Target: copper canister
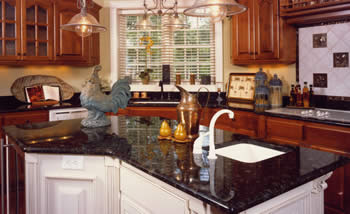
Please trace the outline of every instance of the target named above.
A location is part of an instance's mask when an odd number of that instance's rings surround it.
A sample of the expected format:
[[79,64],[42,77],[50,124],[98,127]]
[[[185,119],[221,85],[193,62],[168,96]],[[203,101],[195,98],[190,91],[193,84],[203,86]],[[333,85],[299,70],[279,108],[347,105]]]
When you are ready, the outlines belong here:
[[175,86],[180,90],[181,94],[181,100],[177,107],[177,114],[178,122],[184,124],[187,134],[189,139],[194,139],[198,137],[199,128],[199,124],[201,112],[201,106],[198,101],[197,97],[195,94],[191,94],[181,87],[177,85]]

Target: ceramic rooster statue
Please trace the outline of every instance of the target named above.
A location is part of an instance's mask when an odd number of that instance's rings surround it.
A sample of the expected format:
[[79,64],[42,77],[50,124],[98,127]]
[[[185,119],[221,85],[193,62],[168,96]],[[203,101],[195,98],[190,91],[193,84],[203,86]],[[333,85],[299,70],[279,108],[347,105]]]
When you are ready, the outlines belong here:
[[103,68],[100,66],[96,66],[90,78],[83,87],[80,97],[81,105],[88,109],[88,117],[82,120],[81,124],[85,127],[91,128],[107,126],[111,124],[110,120],[105,116],[105,112],[112,112],[117,113],[119,108],[126,108],[129,100],[131,98],[130,87],[127,79],[122,79],[117,81],[112,87],[111,94],[107,95],[101,91],[101,81],[99,77],[98,72]]

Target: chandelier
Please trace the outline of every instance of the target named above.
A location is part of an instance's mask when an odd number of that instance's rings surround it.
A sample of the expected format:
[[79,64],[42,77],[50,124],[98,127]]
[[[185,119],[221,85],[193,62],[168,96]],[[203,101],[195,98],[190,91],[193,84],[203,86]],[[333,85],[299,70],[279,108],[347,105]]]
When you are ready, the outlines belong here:
[[144,14],[142,18],[136,23],[136,27],[143,30],[149,29],[153,29],[157,27],[153,24],[152,23],[149,18],[149,15],[155,15],[160,16],[169,15],[170,17],[170,21],[165,24],[164,25],[168,27],[171,27],[175,29],[183,29],[188,27],[183,18],[179,16],[177,9],[178,5],[178,0],[175,0],[171,6],[167,6],[164,4],[168,1],[166,0],[153,0],[154,7],[149,7],[149,6],[146,2],[146,0],[144,0]]
[[[86,0],[77,0],[77,5],[78,9],[81,9],[81,12],[72,17],[72,18],[67,24],[61,25],[61,29],[65,30],[70,31],[76,32],[79,36],[84,37],[90,36],[93,33],[105,32],[106,31],[106,27],[102,26],[96,19],[95,17],[88,13],[87,12],[88,5],[87,4]],[[89,7],[92,8],[93,6],[93,2],[91,1],[92,2]]]
[[[191,7],[184,10],[184,15],[188,16],[201,17],[209,17],[212,23],[218,22],[223,20],[227,16],[232,16],[246,11],[247,7],[238,3],[234,0],[196,0],[195,4]],[[178,29],[182,29],[188,27],[183,18],[179,16],[177,9],[178,5],[178,0],[175,0],[172,6],[165,6],[165,3],[170,0],[153,0],[154,7],[151,8],[147,5],[146,0],[144,0],[144,14],[142,18],[137,22],[136,27],[143,30],[156,28],[149,19],[149,15],[155,15],[162,16],[166,14],[171,14],[170,22],[164,25]]]

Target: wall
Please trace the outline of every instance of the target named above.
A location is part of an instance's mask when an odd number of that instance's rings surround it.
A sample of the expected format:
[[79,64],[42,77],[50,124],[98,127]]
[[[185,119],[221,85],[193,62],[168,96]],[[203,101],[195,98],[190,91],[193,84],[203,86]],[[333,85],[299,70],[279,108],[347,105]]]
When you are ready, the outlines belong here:
[[224,64],[224,79],[226,84],[229,78],[229,73],[256,73],[261,66],[268,75],[270,79],[274,75],[272,74],[277,74],[283,83],[283,94],[288,96],[290,89],[290,85],[295,83],[296,77],[296,68],[295,64],[289,65],[267,65],[239,66],[233,65],[231,61],[231,42],[232,38],[231,33],[231,21],[225,18],[223,26],[223,32],[224,60],[223,58]]
[[350,23],[341,23],[339,24],[335,24],[311,27],[303,28],[299,28],[299,45],[300,49],[299,54],[300,70],[299,68],[300,76],[300,82],[306,81],[310,84],[314,84],[314,90],[316,94],[332,96],[341,96],[350,97],[350,87],[349,83],[350,79],[349,57],[350,47]]
[[[82,85],[93,69],[92,67],[81,67],[59,66],[37,66],[15,67],[0,66],[0,96],[7,96],[11,95],[10,88],[12,84],[17,78],[28,75],[34,75],[41,74],[57,76],[72,86],[76,92],[80,92]],[[100,34],[100,51],[101,59],[100,63],[104,69],[100,73],[101,79],[110,79],[109,39],[109,8],[103,8],[100,12],[100,23],[107,27],[107,32]],[[99,5],[103,5],[103,0],[95,0]]]

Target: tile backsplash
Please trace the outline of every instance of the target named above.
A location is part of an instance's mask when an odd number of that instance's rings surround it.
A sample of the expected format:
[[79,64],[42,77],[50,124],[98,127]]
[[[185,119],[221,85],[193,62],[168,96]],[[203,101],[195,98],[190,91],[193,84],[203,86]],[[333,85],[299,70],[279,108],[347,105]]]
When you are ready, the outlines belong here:
[[350,70],[349,63],[350,41],[350,22],[346,23],[336,24],[299,28],[299,79],[301,84],[306,81],[310,84],[314,84],[314,88],[315,94],[331,96],[341,96],[350,97]]

